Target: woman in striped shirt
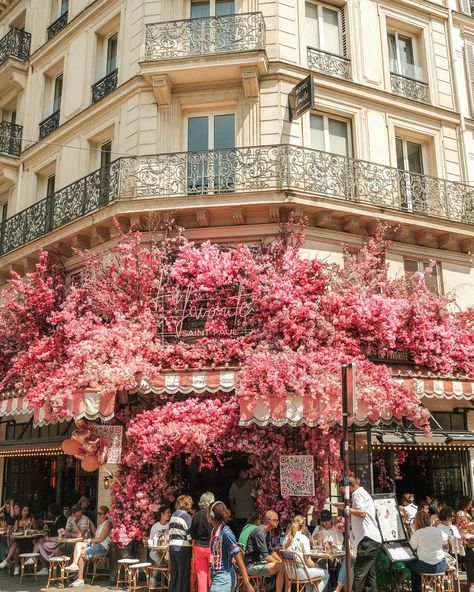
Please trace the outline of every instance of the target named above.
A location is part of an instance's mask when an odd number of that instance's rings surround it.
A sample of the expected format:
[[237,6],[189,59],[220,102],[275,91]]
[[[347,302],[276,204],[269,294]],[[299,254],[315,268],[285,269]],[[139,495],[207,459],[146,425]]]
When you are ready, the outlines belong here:
[[193,505],[193,501],[191,497],[187,495],[182,495],[177,498],[175,505],[175,511],[172,515],[169,525],[169,545],[170,567],[171,574],[169,588],[169,592],[190,592],[190,581],[192,550],[191,537],[189,533],[192,518],[190,514]]

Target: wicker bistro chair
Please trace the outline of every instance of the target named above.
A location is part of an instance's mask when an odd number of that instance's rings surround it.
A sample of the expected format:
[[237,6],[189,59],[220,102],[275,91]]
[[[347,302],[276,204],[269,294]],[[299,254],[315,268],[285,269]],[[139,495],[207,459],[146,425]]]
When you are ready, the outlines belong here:
[[97,568],[102,564],[103,568],[106,569],[107,563],[109,559],[109,549],[105,554],[100,556],[94,557],[88,560],[86,569],[85,580],[90,574],[91,578],[90,584],[92,584],[97,576]]
[[[311,584],[317,588],[321,582],[321,578],[311,578],[305,565],[303,557],[293,551],[281,549],[279,552],[284,566],[287,584],[286,589],[289,590],[293,584],[296,588],[296,592],[303,592],[307,584]],[[302,566],[306,575],[303,579],[298,576],[298,567]]]
[[434,574],[420,573],[421,579],[422,592],[448,592],[448,578],[447,573],[443,572]]
[[[266,592],[265,582],[262,576],[249,576],[248,577],[251,584],[255,591],[256,592]],[[245,588],[243,579],[238,569],[236,569],[237,575],[237,581],[236,592],[244,592]],[[238,543],[238,544],[243,556],[245,552],[245,547],[242,543]]]

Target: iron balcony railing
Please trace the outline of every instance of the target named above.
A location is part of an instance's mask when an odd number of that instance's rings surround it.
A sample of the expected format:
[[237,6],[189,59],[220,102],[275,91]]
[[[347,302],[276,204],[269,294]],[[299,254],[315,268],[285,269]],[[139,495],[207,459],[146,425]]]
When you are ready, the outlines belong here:
[[118,68],[109,73],[97,82],[92,85],[92,102],[93,104],[99,101],[112,91],[116,89],[117,85],[118,77]]
[[64,28],[65,28],[68,22],[68,11],[66,11],[58,18],[51,24],[47,28],[47,37],[49,41],[52,38]]
[[21,29],[13,28],[0,40],[0,65],[4,63],[8,58],[12,57],[24,61],[28,59],[30,51],[31,34]]
[[215,195],[232,193],[290,191],[316,199],[322,196],[347,202],[366,204],[389,210],[474,224],[474,187],[466,184],[408,172],[369,162],[291,145],[264,146],[119,158],[106,168],[100,169],[45,198],[3,222],[0,234],[0,251],[2,255],[114,201],[148,198],[167,199],[188,197],[191,206],[194,197],[206,195],[211,199]]
[[429,85],[423,81],[417,80],[401,74],[391,72],[391,87],[393,93],[410,99],[425,103],[430,103]]
[[42,139],[51,133],[59,127],[60,115],[60,110],[57,110],[45,119],[39,124],[39,139]]
[[152,61],[193,56],[261,50],[265,50],[265,25],[262,12],[249,13],[189,19],[150,24],[146,25],[145,38],[145,61]]
[[348,80],[351,80],[351,62],[349,58],[311,47],[307,47],[307,58],[308,68],[315,71]]
[[0,152],[9,154],[15,156],[19,156],[21,151],[22,131],[23,130],[22,126],[6,121],[2,121],[0,124]]

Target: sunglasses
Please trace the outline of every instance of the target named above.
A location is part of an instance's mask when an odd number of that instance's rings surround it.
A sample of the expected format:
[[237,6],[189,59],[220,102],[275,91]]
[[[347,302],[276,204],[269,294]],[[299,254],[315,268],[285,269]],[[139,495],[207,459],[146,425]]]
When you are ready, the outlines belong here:
[[103,512],[98,512],[98,515],[105,515],[105,513]]

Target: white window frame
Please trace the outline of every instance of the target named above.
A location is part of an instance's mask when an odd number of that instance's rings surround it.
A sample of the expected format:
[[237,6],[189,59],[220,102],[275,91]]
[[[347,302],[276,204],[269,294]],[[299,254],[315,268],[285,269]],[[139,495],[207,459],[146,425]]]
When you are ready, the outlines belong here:
[[[314,2],[310,0],[306,0],[304,4],[304,9],[306,13],[306,4],[311,4],[317,7],[318,36],[320,47],[314,48],[324,52],[333,53],[324,48],[324,33],[323,12],[323,8],[326,8],[335,12],[337,12],[338,20],[339,51],[337,55],[344,57],[343,39],[342,16],[340,7],[335,6],[319,2]],[[307,42],[310,40],[307,40],[306,47],[313,47]]]
[[[333,120],[340,121],[346,124],[348,132],[347,135],[348,152],[346,157],[353,157],[352,129],[352,120],[346,117],[335,115],[331,113],[319,112],[314,111],[310,113],[309,125],[310,143],[311,141],[311,116],[318,116],[323,118],[324,141],[325,147],[324,152],[331,153],[328,149],[330,146],[329,119]],[[311,149],[317,150],[312,145]]]
[[[388,36],[393,34],[395,37],[396,61],[396,69],[399,71],[393,71],[391,67],[390,58],[390,50],[388,46],[389,66],[390,73],[410,78],[411,79],[423,82],[425,78],[424,73],[424,69],[420,60],[420,54],[418,46],[419,42],[417,36],[412,33],[397,29],[392,28],[387,30],[387,45],[389,45]],[[413,54],[415,74],[414,76],[407,75],[406,73],[401,72],[401,63],[399,46],[398,41],[399,36],[407,38],[411,40]],[[420,75],[417,75],[417,70]]]
[[186,114],[184,124],[184,141],[185,151],[188,151],[188,125],[189,119],[196,117],[208,117],[209,121],[208,128],[208,137],[209,143],[213,146],[208,146],[207,150],[214,150],[214,120],[215,116],[224,115],[234,115],[234,143],[237,144],[237,114],[235,109],[223,109],[221,110],[205,111],[203,112],[199,111]]
[[[426,174],[426,170],[425,163],[426,159],[425,152],[425,148],[424,143],[420,141],[415,139],[405,137],[400,135],[395,135],[395,141],[400,140],[402,141],[402,147],[403,157],[405,168],[403,169],[398,169],[410,173],[424,175]],[[408,155],[407,142],[420,145],[421,151],[421,155],[422,173],[415,173],[409,169]],[[398,158],[397,160],[397,169],[398,167]]]
[[[104,41],[104,76],[110,74],[115,71],[118,67],[119,43],[119,32],[116,30],[105,37]],[[108,66],[109,58],[108,53],[110,40],[116,35],[116,48],[115,63],[115,67],[108,72]]]
[[[209,0],[209,6],[210,16],[216,16],[216,0]],[[192,1],[190,1],[189,4],[189,15],[191,15],[191,11]],[[236,13],[237,11],[236,1],[234,0],[234,6]]]

